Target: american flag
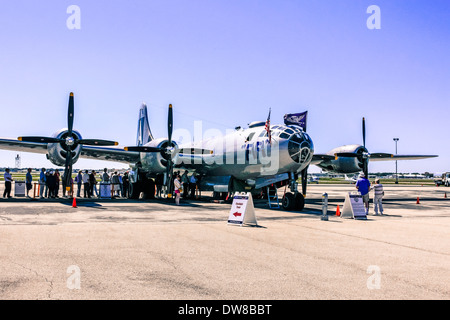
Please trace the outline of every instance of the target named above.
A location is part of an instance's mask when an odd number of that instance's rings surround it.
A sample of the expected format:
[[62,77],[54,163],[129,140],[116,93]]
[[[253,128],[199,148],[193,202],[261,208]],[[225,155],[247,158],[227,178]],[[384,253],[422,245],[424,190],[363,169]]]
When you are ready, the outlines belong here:
[[269,143],[271,146],[271,136],[270,123],[270,119],[271,109],[269,109],[269,114],[265,124],[265,130],[267,131]]

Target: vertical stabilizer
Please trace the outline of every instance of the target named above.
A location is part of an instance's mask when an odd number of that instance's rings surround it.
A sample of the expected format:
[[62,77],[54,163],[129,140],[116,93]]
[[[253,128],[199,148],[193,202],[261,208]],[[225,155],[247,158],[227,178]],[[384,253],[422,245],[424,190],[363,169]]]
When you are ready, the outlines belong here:
[[139,111],[138,127],[137,132],[137,138],[136,145],[138,146],[142,146],[146,144],[154,139],[150,129],[148,118],[147,109],[147,107],[145,103],[143,103]]

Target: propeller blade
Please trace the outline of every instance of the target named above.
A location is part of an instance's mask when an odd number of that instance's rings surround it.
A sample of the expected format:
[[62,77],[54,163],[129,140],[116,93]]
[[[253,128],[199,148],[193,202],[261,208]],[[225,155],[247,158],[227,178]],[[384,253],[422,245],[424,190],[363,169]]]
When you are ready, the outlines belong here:
[[63,141],[65,140],[52,137],[48,137],[32,136],[28,136],[24,137],[18,137],[19,142],[20,141],[27,142],[31,142],[50,143],[58,143],[65,142]]
[[74,118],[74,96],[72,91],[70,94],[68,108],[68,132],[71,137],[72,135],[73,126]]
[[169,147],[171,144],[172,140],[173,122],[173,117],[172,104],[169,104],[168,119],[168,135]]
[[118,144],[118,142],[108,140],[94,139],[81,139],[76,141],[79,144],[89,145],[106,146],[117,146]]
[[127,151],[148,152],[160,152],[165,150],[165,149],[153,147],[137,146],[133,146],[129,147],[125,147],[124,149]]
[[166,175],[167,176],[166,183],[168,195],[168,198],[171,198],[173,194],[173,178],[174,180],[173,173],[173,163],[170,159],[168,162],[167,160]]
[[362,127],[363,143],[363,147],[365,148],[366,132],[365,123],[365,119],[363,116],[362,123]]
[[368,180],[369,177],[368,172],[368,160],[366,159],[363,163],[363,171],[365,175],[365,176]]

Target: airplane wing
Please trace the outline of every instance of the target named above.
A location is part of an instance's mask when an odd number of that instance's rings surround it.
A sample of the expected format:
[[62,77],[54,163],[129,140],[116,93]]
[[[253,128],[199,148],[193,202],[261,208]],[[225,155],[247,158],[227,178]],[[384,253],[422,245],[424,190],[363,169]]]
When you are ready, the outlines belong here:
[[125,151],[123,147],[111,147],[89,146],[83,145],[80,154],[80,158],[101,160],[110,161],[122,162],[127,163],[137,163],[140,159],[139,152],[129,151]]
[[[120,162],[131,163],[135,163],[139,161],[139,152],[126,151],[121,147],[111,147],[91,146],[83,145],[81,151],[80,156],[81,158]],[[12,151],[30,152],[32,153],[47,154],[47,143],[31,142],[25,142],[9,138],[0,138],[0,149]]]
[[19,151],[36,153],[45,154],[47,153],[47,143],[29,142],[23,142],[16,139],[4,138],[0,138],[0,149],[2,149],[12,151]]
[[370,161],[377,161],[408,160],[417,160],[430,158],[439,157],[436,155],[397,155],[386,153],[370,153]]

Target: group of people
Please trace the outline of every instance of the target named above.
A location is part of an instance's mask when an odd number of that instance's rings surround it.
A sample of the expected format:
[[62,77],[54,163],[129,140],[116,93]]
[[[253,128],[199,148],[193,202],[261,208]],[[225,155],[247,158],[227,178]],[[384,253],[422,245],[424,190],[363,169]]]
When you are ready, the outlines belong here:
[[[129,176],[127,171],[123,175],[119,172],[115,171],[110,175],[107,168],[105,168],[103,173],[101,176],[101,183],[107,184],[111,184],[111,198],[120,197],[127,197],[128,193],[129,181]],[[83,172],[81,169],[76,176],[75,181],[77,184],[77,198],[81,197],[81,191],[83,187],[84,194],[84,198],[90,198],[94,196],[99,197],[99,192],[97,186],[98,182],[97,178],[97,174],[95,170],[90,171],[86,170]]]
[[[38,182],[40,199],[49,198],[59,198],[60,186],[62,186],[62,197],[73,197],[74,193],[74,184],[77,184],[77,197],[80,197],[83,188],[85,198],[90,198],[93,196],[99,197],[99,191],[97,187],[98,182],[97,175],[95,170],[90,171],[86,170],[84,172],[80,170],[74,178],[69,177],[69,185],[66,186],[66,181],[57,168],[57,170],[42,168],[40,172]],[[127,197],[128,193],[129,179],[128,171],[122,175],[120,172],[115,171],[109,174],[106,168],[100,178],[102,183],[111,184],[111,197]],[[11,193],[13,179],[9,169],[5,169],[4,177],[5,185],[5,189],[3,194],[3,198],[12,198]],[[28,168],[25,178],[26,192],[26,197],[30,198],[29,192],[33,189],[33,182],[32,169]]]
[[363,201],[365,205],[366,211],[367,216],[369,212],[369,192],[374,189],[374,199],[373,197],[374,209],[375,215],[383,215],[383,211],[382,200],[384,195],[384,191],[383,186],[380,182],[380,179],[376,178],[372,187],[370,181],[366,178],[364,173],[361,173],[357,182],[356,183],[356,189],[361,193]]
[[[51,169],[47,171],[45,168],[42,168],[40,173],[39,182],[40,191],[39,194],[41,199],[45,197],[46,198],[59,198],[59,191],[61,180],[61,176],[58,169],[54,171]],[[29,168],[26,175],[26,181],[27,197],[29,197],[29,192],[32,188],[32,180],[31,169]],[[63,195],[65,195],[65,187],[63,187]]]
[[[94,195],[99,198],[99,193],[97,187],[98,182],[95,170],[90,171],[86,170],[84,172],[80,170],[75,178],[70,177],[69,186],[66,186],[64,177],[61,177],[58,169],[54,170],[47,170],[43,167],[40,173],[39,182],[40,190],[39,194],[41,199],[46,198],[58,198],[60,185],[62,183],[63,197],[66,197],[66,191],[68,191],[68,196],[73,196],[74,191],[73,186],[75,181],[78,187],[77,192],[77,197],[81,197],[81,191],[83,187],[85,198],[90,198]],[[366,210],[367,215],[369,212],[369,192],[374,189],[374,196],[373,200],[375,215],[383,215],[382,199],[384,195],[383,186],[378,178],[374,182],[373,186],[362,172],[356,184],[356,189],[361,193]],[[186,199],[188,198],[195,199],[200,176],[193,174],[189,177],[187,169],[181,176],[179,171],[174,173],[174,184],[175,202],[179,206],[181,196]],[[106,167],[101,177],[101,182],[107,184],[111,184],[111,198],[120,197],[127,197],[129,184],[130,182],[128,172],[124,172],[123,177],[120,172],[114,171],[110,176]],[[11,198],[11,185],[14,180],[8,168],[4,172],[5,187],[3,198]],[[156,189],[156,196],[160,198],[162,195],[162,187],[164,184],[164,174],[158,174],[155,179]],[[31,174],[32,169],[27,169],[26,180],[26,185],[27,197],[30,197],[29,192],[32,188],[33,178]]]

